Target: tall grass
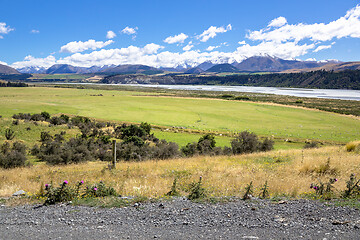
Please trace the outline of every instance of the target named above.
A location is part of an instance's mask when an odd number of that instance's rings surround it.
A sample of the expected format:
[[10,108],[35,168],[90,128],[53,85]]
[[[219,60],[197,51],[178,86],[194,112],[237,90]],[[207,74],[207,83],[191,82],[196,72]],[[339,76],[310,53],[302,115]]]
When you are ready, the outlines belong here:
[[[197,180],[202,176],[204,186],[212,196],[242,196],[246,185],[252,181],[255,194],[259,194],[266,180],[269,187],[269,192],[273,195],[284,194],[295,196],[311,191],[309,187],[311,183],[319,179],[326,181],[331,177],[335,176],[340,180],[334,185],[337,190],[345,189],[345,182],[351,173],[360,174],[360,154],[345,151],[344,147],[326,147],[318,149],[298,150],[285,150],[234,156],[224,156],[210,157],[206,156],[158,161],[132,162],[121,162],[117,164],[117,169],[107,170],[107,163],[101,162],[92,162],[75,165],[61,166],[51,166],[40,164],[27,168],[19,168],[7,170],[0,169],[0,196],[9,196],[16,191],[22,189],[28,192],[35,193],[46,183],[52,182],[56,184],[66,180],[72,183],[82,180],[87,184],[103,181],[116,189],[120,194],[125,195],[153,197],[158,197],[168,193],[175,178],[177,178],[180,192],[185,195],[185,189],[188,184]],[[318,170],[328,162],[329,168],[336,171],[322,172]]]

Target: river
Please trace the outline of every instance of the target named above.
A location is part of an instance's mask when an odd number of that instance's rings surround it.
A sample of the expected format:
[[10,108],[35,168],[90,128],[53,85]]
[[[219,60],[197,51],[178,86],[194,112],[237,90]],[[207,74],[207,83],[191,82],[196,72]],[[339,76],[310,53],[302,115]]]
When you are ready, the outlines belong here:
[[333,89],[315,89],[293,88],[269,87],[236,86],[228,86],[206,85],[159,85],[137,84],[122,84],[125,86],[130,86],[151,87],[168,89],[181,90],[187,90],[208,91],[231,92],[238,92],[261,93],[267,94],[286,95],[300,97],[319,98],[334,99],[349,100],[353,100],[360,101],[360,90]]

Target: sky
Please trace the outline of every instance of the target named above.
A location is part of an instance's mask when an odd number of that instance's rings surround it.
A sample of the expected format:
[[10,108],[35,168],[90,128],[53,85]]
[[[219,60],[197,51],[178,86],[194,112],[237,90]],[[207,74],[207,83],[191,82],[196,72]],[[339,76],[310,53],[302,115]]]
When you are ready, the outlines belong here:
[[353,0],[304,0],[300,1],[276,0],[223,0],[219,1],[209,0],[184,0],[180,1],[158,0],[133,0],[129,1],[115,0],[60,1],[50,0],[0,0],[0,64],[5,64],[17,68],[39,66],[47,68],[55,64],[69,64],[83,67],[126,64],[141,64],[158,67],[195,66],[203,62],[224,63],[240,62],[250,56],[268,55],[285,59],[296,59],[310,61],[317,61],[335,59],[342,61],[360,61],[360,2]]

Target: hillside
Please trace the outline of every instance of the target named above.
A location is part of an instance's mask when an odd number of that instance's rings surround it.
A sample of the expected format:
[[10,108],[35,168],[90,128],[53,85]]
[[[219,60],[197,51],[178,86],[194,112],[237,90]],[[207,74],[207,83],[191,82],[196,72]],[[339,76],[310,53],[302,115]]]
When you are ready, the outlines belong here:
[[127,64],[125,65],[119,65],[115,67],[104,69],[106,70],[101,71],[101,73],[106,74],[137,74],[141,73],[146,74],[153,74],[162,73],[163,71],[156,68],[144,65],[133,65]]
[[0,74],[20,74],[20,72],[19,72],[15,69],[11,67],[4,65],[0,64]]
[[184,75],[170,74],[158,76],[130,75],[116,75],[108,76],[101,80],[101,83],[110,83],[115,84],[117,83],[126,84],[130,83],[135,84],[194,84],[205,85],[209,84],[234,85],[260,86],[275,87],[286,87],[309,88],[338,89],[349,89],[360,90],[360,70],[347,70],[338,72],[319,71],[303,73],[291,73],[287,74],[281,73],[266,74],[260,75],[251,74],[219,76],[193,75]]
[[289,69],[295,69],[314,68],[322,66],[328,63],[326,62],[322,63],[313,61],[286,60],[278,58],[267,56],[254,56],[247,59],[235,65],[240,71],[263,72],[276,72],[283,71]]
[[200,74],[204,72],[204,70],[202,70],[202,69],[198,67],[194,67],[194,68],[189,69],[183,73],[188,74]]
[[215,65],[207,70],[205,71],[208,72],[213,72],[217,73],[228,72],[239,72],[239,69],[238,69],[232,65],[230,64],[218,64],[216,65]]
[[360,70],[360,62],[345,62],[341,63],[331,63],[324,65],[320,67],[315,68],[297,69],[292,69],[285,71],[282,72],[284,73],[291,73],[306,72],[322,70],[329,71],[335,71],[354,70]]
[[79,67],[75,67],[71,65],[65,64],[56,64],[52,66],[45,71],[46,74],[57,74],[74,73],[82,73],[85,71],[84,68]]

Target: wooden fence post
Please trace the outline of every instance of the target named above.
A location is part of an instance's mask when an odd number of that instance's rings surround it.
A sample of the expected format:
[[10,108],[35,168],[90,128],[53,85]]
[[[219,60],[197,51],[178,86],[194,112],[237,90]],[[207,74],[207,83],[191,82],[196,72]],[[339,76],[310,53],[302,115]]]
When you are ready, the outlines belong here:
[[113,158],[112,163],[113,166],[112,166],[115,170],[116,166],[116,140],[112,140],[112,154]]

